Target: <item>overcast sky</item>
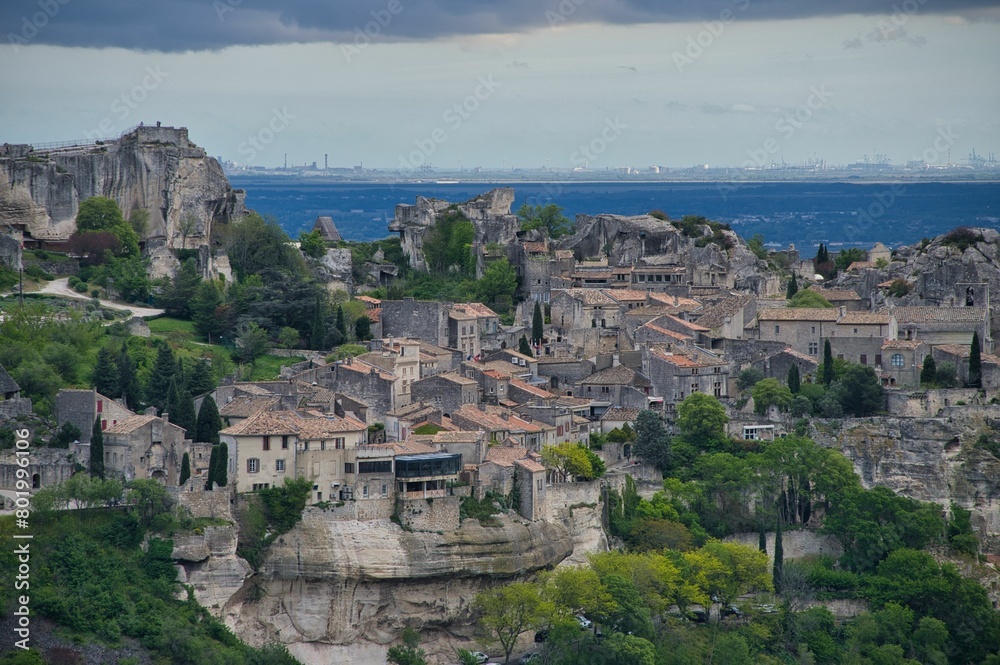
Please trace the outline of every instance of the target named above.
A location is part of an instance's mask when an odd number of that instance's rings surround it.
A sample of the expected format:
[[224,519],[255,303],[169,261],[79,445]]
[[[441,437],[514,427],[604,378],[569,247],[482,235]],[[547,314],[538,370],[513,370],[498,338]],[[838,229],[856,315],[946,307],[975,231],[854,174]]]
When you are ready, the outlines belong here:
[[861,0],[508,0],[293,0],[277,4],[260,0],[164,0],[124,3],[119,0],[7,0],[0,5],[0,142],[45,142],[114,135],[140,122],[189,127],[191,139],[211,154],[242,163],[273,166],[322,162],[328,152],[330,166],[413,167],[575,167],[734,165],[820,159],[839,165],[884,153],[896,164],[912,159],[963,162],[971,150],[1000,153],[1000,8],[994,0],[865,2]]

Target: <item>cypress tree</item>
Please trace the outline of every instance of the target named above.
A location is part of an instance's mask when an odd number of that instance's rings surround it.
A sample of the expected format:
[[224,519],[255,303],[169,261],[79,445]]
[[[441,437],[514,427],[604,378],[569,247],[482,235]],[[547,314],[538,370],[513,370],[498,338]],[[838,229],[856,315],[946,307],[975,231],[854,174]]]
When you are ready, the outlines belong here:
[[171,422],[175,422],[174,414],[180,410],[180,393],[177,386],[177,378],[175,377],[170,381],[166,401],[166,411],[169,412],[169,418]]
[[532,322],[532,341],[536,344],[540,344],[544,334],[544,320],[541,309],[540,303],[536,300],[534,307]]
[[198,359],[194,361],[187,384],[188,390],[194,395],[199,395],[204,394],[212,390],[215,386],[215,380],[212,371],[212,364],[210,359]]
[[223,442],[217,446],[218,451],[214,473],[214,479],[216,484],[221,487],[225,487],[228,482],[228,448],[227,444]]
[[89,470],[92,477],[97,477],[103,479],[105,474],[103,436],[100,416],[95,421],[92,429],[92,433],[90,445]]
[[158,347],[155,363],[149,381],[146,398],[147,403],[156,407],[161,414],[166,407],[166,401],[170,383],[174,376],[176,369],[174,355],[168,344],[162,343]]
[[345,319],[343,309],[341,305],[338,305],[337,312],[336,324],[336,328],[341,335],[341,340],[346,341],[347,339],[347,331]]
[[780,594],[782,591],[783,565],[783,547],[782,540],[781,519],[779,514],[775,536],[773,575],[773,582],[776,593]]
[[968,383],[970,387],[977,388],[982,388],[981,352],[978,332],[974,332],[971,344],[969,360],[968,375]]
[[100,393],[109,397],[114,397],[118,396],[118,368],[112,351],[106,347],[103,347],[98,351],[96,364],[93,377],[93,383],[96,390]]
[[933,357],[929,354],[925,356],[920,374],[920,384],[923,386],[931,386],[935,384],[937,372],[936,363]]
[[117,363],[118,367],[118,391],[119,395],[124,401],[127,407],[134,410],[139,408],[141,400],[140,386],[136,374],[136,368],[135,363],[128,352],[127,343],[123,342]]
[[798,288],[797,279],[795,273],[792,273],[791,278],[788,283],[786,290],[786,299],[790,299],[798,292]]
[[798,394],[801,386],[800,373],[797,365],[792,364],[789,369],[787,376],[787,384],[789,389],[793,395]]
[[759,536],[758,543],[759,551],[766,555],[767,551],[766,544],[766,537],[765,524],[762,518],[759,523]]
[[318,295],[315,302],[313,321],[311,331],[311,348],[320,351],[326,350],[326,330],[324,322],[323,306]]
[[518,352],[524,355],[529,357],[533,357],[533,354],[527,339],[523,334],[519,341],[519,347]]
[[221,428],[221,422],[217,406],[214,400],[211,396],[206,396],[203,400],[197,416],[196,426],[193,435],[195,441],[215,444],[219,444],[219,437],[218,433]]
[[186,451],[183,455],[182,460],[179,483],[179,486],[183,486],[186,481],[190,478],[190,459],[189,455]]
[[215,476],[218,457],[218,446],[213,446],[211,450],[209,466],[206,478],[206,482],[205,489],[209,491],[213,489],[213,484],[215,480]]
[[171,422],[186,430],[186,436],[191,437],[195,435],[197,420],[193,398],[187,390],[183,390],[178,392],[178,406],[177,411],[171,413],[170,418]]
[[835,372],[834,372],[832,352],[831,348],[830,341],[826,340],[824,344],[824,356],[821,374],[824,385],[829,386],[833,381]]

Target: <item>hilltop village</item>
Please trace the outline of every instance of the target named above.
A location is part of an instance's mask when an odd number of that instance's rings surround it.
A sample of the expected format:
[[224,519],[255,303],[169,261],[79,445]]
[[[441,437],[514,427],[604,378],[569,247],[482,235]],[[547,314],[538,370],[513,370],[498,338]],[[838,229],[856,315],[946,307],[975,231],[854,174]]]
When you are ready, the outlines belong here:
[[[469,580],[469,594],[487,583],[570,562],[610,548],[606,495],[638,480],[647,496],[661,488],[657,462],[635,442],[640,419],[651,413],[669,435],[678,433],[679,407],[699,395],[724,408],[725,438],[744,449],[797,434],[847,455],[866,487],[883,485],[912,498],[968,509],[983,553],[1000,553],[995,484],[1000,357],[993,353],[1000,320],[990,300],[1000,283],[1000,234],[991,229],[960,229],[916,246],[802,256],[794,247],[772,252],[721,224],[697,217],[582,215],[568,228],[512,212],[513,190],[499,188],[465,203],[425,199],[399,205],[389,228],[399,252],[361,251],[342,240],[331,217],[321,217],[293,251],[341,297],[337,315],[321,321],[309,342],[292,328],[287,345],[263,335],[263,349],[293,359],[267,380],[251,380],[235,371],[188,390],[194,409],[158,394],[136,399],[119,383],[59,388],[42,415],[11,372],[0,367],[0,416],[6,423],[49,421],[51,436],[74,431],[71,441],[35,447],[28,471],[33,491],[56,487],[93,463],[94,436],[103,448],[103,475],[123,481],[154,479],[194,518],[221,521],[174,540],[172,556],[197,599],[249,642],[257,631],[286,644],[340,645],[359,658],[362,643],[385,645],[414,617],[439,626],[468,619],[468,602],[443,590],[448,576]],[[54,256],[76,232],[67,210],[92,194],[110,196],[122,210],[153,209],[138,239],[166,293],[187,265],[206,283],[247,284],[240,261],[215,242],[216,231],[245,216],[243,196],[220,183],[218,165],[187,141],[186,130],[142,128],[94,157],[100,164],[116,151],[137,151],[147,157],[172,150],[196,164],[201,194],[178,190],[167,205],[152,205],[159,192],[131,187],[82,193],[58,171],[94,148],[43,154],[9,145],[0,163],[15,184],[0,199],[7,235],[0,237],[0,259],[18,269],[47,253]],[[297,480],[306,483],[302,521],[250,557],[242,515],[247,498]],[[464,273],[484,291],[478,302],[406,296],[396,285],[403,274],[449,277]],[[19,466],[11,450],[0,456],[0,487],[11,500]],[[157,319],[115,323],[148,340]],[[210,403],[220,426],[201,437],[201,415]],[[162,179],[172,184],[177,160],[160,160]],[[234,343],[237,357],[250,345],[249,323]],[[349,301],[358,314],[345,325],[343,309]],[[43,191],[39,181],[50,176],[60,186]],[[297,657],[320,657],[306,645]]]

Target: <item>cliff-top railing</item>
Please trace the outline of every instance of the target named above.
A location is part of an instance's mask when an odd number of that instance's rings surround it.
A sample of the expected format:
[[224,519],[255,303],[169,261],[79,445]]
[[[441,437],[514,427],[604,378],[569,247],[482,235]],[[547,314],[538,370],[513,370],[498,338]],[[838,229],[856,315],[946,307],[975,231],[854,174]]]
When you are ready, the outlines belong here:
[[134,132],[138,129],[139,125],[135,125],[123,131],[115,137],[102,139],[80,139],[65,141],[48,142],[38,143],[29,143],[36,152],[43,151],[48,151],[61,148],[84,147],[105,143],[114,142],[119,140],[125,136]]

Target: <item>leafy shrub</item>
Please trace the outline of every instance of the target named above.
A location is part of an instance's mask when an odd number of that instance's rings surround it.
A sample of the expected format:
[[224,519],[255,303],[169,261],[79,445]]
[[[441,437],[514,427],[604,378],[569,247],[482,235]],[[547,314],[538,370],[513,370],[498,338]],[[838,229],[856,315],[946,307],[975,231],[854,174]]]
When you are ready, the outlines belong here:
[[970,247],[983,240],[983,236],[979,233],[968,227],[959,227],[954,229],[945,235],[942,240],[943,245],[951,246],[963,252]]
[[81,293],[86,293],[88,289],[88,285],[83,282],[78,282],[73,288],[76,292]]
[[24,271],[26,275],[36,280],[45,280],[50,281],[54,279],[53,275],[44,271],[38,264],[30,264]]

